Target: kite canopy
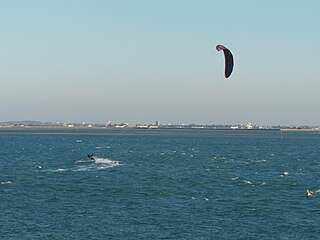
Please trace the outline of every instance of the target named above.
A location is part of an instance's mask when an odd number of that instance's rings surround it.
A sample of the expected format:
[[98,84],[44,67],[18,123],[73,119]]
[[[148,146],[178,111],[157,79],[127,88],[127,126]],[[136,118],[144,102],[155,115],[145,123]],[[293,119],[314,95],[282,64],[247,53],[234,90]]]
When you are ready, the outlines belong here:
[[217,51],[219,51],[223,50],[225,58],[225,78],[228,78],[231,74],[233,70],[234,63],[233,58],[233,56],[229,49],[228,49],[222,45],[217,45],[216,48]]

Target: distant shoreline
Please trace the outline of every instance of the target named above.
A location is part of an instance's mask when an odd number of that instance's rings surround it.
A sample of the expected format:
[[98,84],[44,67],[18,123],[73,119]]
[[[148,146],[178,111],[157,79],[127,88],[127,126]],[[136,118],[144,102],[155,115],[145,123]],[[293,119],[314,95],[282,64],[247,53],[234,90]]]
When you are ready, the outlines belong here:
[[286,128],[282,128],[278,130],[283,131],[320,131],[320,128],[316,128],[304,129],[292,129],[288,128],[290,129]]
[[301,129],[295,128],[250,128],[252,129],[244,128],[226,128],[220,127],[222,128],[206,127],[148,127],[150,128],[142,127],[108,127],[90,126],[92,127],[86,126],[72,126],[74,127],[66,126],[10,126],[0,125],[0,130],[24,130],[31,129],[29,130],[36,129],[64,129],[62,130],[70,129],[68,130],[77,129],[93,129],[97,130],[101,129],[108,130],[117,130],[130,129],[153,130],[203,130],[222,131],[220,130],[229,131],[297,131],[301,132],[306,131],[320,131],[320,128],[309,128],[311,129],[305,128]]

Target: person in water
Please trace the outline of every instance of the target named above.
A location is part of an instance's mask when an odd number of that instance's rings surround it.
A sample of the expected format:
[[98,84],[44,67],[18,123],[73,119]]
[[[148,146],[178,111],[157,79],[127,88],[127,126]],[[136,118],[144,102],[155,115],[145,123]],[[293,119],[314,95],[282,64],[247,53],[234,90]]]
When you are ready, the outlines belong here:
[[93,156],[95,154],[87,154],[87,156],[89,159],[90,160],[95,160]]

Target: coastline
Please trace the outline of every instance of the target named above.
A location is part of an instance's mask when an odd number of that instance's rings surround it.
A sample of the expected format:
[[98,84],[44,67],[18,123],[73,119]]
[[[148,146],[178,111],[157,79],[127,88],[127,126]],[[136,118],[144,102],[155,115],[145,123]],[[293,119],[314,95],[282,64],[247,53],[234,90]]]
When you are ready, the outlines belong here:
[[45,129],[51,130],[49,129],[65,130],[70,129],[68,130],[76,129],[74,130],[84,129],[88,130],[89,129],[100,130],[98,129],[105,130],[137,129],[144,130],[201,130],[222,131],[220,130],[229,131],[285,131],[290,132],[288,131],[303,132],[320,132],[320,128],[311,128],[313,127],[307,128],[280,128],[282,127],[276,128],[243,128],[221,127],[196,127],[174,126],[170,127],[164,126],[146,126],[142,127],[136,126],[117,127],[117,126],[112,127],[100,126],[46,126],[48,125],[42,126],[24,126],[0,125],[0,130],[26,130],[30,129],[31,130],[40,129],[47,130]]
[[289,131],[304,132],[315,132],[319,131],[320,133],[320,128],[316,128],[304,129],[297,129],[283,128],[278,129],[281,131]]

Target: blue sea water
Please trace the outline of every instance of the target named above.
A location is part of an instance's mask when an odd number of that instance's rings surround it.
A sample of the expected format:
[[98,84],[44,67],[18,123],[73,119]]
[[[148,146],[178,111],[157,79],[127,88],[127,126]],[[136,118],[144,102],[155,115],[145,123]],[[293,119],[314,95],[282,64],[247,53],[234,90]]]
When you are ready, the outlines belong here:
[[[86,129],[28,129],[26,130],[0,130],[0,239],[319,239],[320,195],[316,191],[320,189],[320,132],[244,131],[177,130]],[[306,189],[312,190],[315,195],[311,198],[306,198]],[[95,162],[87,159],[88,153],[95,153]]]

